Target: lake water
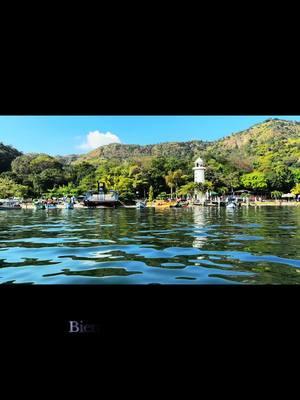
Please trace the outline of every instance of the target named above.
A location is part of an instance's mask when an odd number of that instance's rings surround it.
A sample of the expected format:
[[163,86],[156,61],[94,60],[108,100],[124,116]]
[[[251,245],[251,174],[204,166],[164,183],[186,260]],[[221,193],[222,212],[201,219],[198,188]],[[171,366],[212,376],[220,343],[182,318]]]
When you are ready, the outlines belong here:
[[28,210],[0,211],[0,283],[13,284],[210,284],[300,284],[300,207],[252,207],[235,210],[196,207],[185,209],[147,209],[143,210],[129,209],[85,209],[44,211]]

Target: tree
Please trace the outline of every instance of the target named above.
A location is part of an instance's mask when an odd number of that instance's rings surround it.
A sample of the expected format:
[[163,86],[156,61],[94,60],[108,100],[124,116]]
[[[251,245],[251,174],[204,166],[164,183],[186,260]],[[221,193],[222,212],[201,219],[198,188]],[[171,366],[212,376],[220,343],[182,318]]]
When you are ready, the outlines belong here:
[[96,167],[89,163],[84,161],[84,162],[79,163],[72,165],[67,165],[64,167],[65,175],[67,180],[70,181],[76,185],[79,185],[80,181],[86,176],[94,174]]
[[62,171],[52,168],[48,169],[46,169],[39,174],[33,174],[33,186],[36,193],[40,195],[55,186],[61,185],[65,183],[66,183],[63,175]]
[[212,182],[208,181],[205,181],[203,184],[203,188],[205,191],[209,191],[213,190],[214,187]]
[[271,190],[279,190],[283,192],[289,192],[294,185],[295,183],[294,174],[293,176],[292,170],[285,165],[281,164],[276,164],[278,165],[273,166],[271,170],[266,174],[268,184]]
[[177,170],[173,171],[169,171],[169,172],[167,176],[165,176],[165,180],[168,186],[171,190],[171,198],[173,198],[173,188],[176,188],[176,197],[179,185],[183,182],[184,176],[183,171],[180,169]]
[[45,154],[40,154],[35,157],[30,163],[30,172],[34,174],[38,174],[41,173],[47,169],[51,169],[62,170],[62,164],[56,159],[55,158]]
[[150,166],[147,172],[149,183],[154,188],[156,192],[166,191],[168,186],[166,183],[165,177],[167,173],[166,169],[165,168],[165,158],[160,157],[156,157],[152,159]]
[[231,190],[233,190],[239,187],[240,185],[240,183],[239,172],[235,171],[227,174],[226,175],[225,179],[223,181],[226,186]]
[[296,169],[292,169],[292,173],[294,178],[295,183],[300,183],[300,168],[294,168]]
[[21,153],[17,150],[11,146],[4,145],[3,143],[0,143],[0,173],[11,169],[11,164],[13,160],[17,157],[21,155]]
[[165,180],[167,185],[171,190],[171,199],[173,199],[173,189],[175,186],[175,184],[174,173],[170,171],[168,175],[166,177],[165,175]]
[[37,156],[36,154],[30,153],[31,154],[22,155],[18,157],[13,160],[11,166],[12,170],[17,176],[22,177],[31,173],[31,166],[30,168],[31,161],[33,161]]
[[183,182],[183,171],[180,169],[173,171],[173,177],[175,185],[176,191],[176,198],[178,194],[178,192],[177,194],[179,185]]
[[195,183],[195,188],[197,191],[202,193],[206,191],[206,187],[204,183],[200,182],[196,182],[198,183]]
[[7,178],[0,178],[0,198],[4,199],[14,197],[24,197],[27,193],[27,189],[25,186],[17,184],[14,181]]
[[154,195],[153,188],[154,187],[150,186],[149,191],[149,197],[148,198],[149,202],[152,202],[154,198]]
[[263,192],[267,190],[268,186],[266,177],[264,173],[259,171],[254,171],[254,172],[246,174],[244,174],[241,178],[241,182],[246,189],[249,189],[254,191]]
[[299,195],[300,193],[300,183],[298,183],[292,188],[291,193],[292,193],[296,195]]
[[178,189],[178,194],[184,196],[193,196],[196,186],[197,185],[193,182],[190,182],[180,187],[179,191]]
[[283,193],[280,191],[272,191],[271,193],[271,197],[277,200],[277,199],[281,198],[281,197]]
[[165,192],[161,192],[157,197],[158,200],[166,200],[168,197],[167,193]]

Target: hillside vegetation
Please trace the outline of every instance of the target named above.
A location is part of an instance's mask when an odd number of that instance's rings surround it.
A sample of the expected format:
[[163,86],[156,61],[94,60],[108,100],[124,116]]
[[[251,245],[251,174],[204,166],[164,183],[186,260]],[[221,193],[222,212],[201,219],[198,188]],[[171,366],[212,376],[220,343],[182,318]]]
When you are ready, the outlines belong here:
[[287,166],[299,166],[300,158],[300,122],[271,119],[259,124],[257,124],[246,130],[229,136],[217,141],[209,147],[209,151],[208,156],[212,153],[219,157],[225,157],[230,162],[238,168],[243,168],[245,162],[248,167],[264,169],[270,163],[278,162]]
[[194,193],[193,172],[194,161],[199,155],[204,159],[206,167],[206,183],[197,187],[202,190],[210,189],[222,194],[239,189],[247,189],[258,194],[265,194],[275,197],[280,197],[282,193],[292,191],[296,194],[300,193],[300,122],[271,119],[255,125],[244,131],[232,134],[217,141],[211,142],[205,141],[172,142],[141,146],[139,145],[113,144],[107,145],[81,156],[76,155],[52,157],[45,154],[22,154],[9,146],[0,145],[0,197],[5,188],[5,193],[22,193],[26,196],[57,195],[78,195],[95,188],[98,180],[105,182],[108,189],[118,190],[123,200],[131,200],[136,197],[153,196],[163,198],[175,192],[179,195],[190,195]]
[[13,147],[8,145],[4,145],[3,143],[0,143],[0,172],[8,171],[10,169],[11,163],[14,159],[22,154],[22,153],[17,150]]
[[90,152],[80,157],[76,162],[87,161],[92,163],[96,163],[104,159],[119,159],[124,160],[148,157],[181,157],[185,158],[188,157],[192,158],[203,152],[210,142],[196,141],[189,141],[187,142],[169,142],[151,145],[117,144],[115,143],[104,146]]

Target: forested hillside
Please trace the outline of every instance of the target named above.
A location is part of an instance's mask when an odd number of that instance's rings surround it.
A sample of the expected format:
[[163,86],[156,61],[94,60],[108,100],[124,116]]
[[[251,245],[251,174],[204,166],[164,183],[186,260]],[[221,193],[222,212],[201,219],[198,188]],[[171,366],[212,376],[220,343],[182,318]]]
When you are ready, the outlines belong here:
[[0,172],[2,172],[6,171],[10,169],[11,163],[15,158],[21,155],[21,153],[17,150],[11,146],[0,143]]
[[96,188],[98,179],[105,182],[108,189],[118,190],[123,200],[130,200],[136,197],[153,196],[163,198],[174,192],[181,195],[192,194],[195,188],[193,181],[193,162],[199,155],[204,159],[206,167],[206,183],[201,189],[210,189],[222,194],[239,189],[247,189],[255,193],[269,195],[273,197],[280,197],[281,193],[292,191],[296,194],[300,193],[300,122],[271,119],[255,125],[244,131],[236,133],[214,142],[203,141],[173,142],[141,146],[141,145],[112,144],[104,146],[82,156],[74,155],[52,157],[46,154],[22,154],[11,147],[0,144],[0,198],[15,194],[34,197],[43,196],[77,195]]
[[181,157],[185,158],[188,157],[192,158],[205,150],[209,143],[210,142],[196,141],[191,141],[187,142],[169,142],[151,145],[117,144],[115,143],[100,147],[80,157],[76,162],[85,161],[96,163],[103,159],[119,159],[124,160],[148,157]]

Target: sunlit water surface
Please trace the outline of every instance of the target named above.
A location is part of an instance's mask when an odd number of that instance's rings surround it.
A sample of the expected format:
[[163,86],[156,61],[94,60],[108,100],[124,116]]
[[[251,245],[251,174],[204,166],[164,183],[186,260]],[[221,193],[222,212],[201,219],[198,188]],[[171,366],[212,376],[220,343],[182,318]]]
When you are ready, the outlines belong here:
[[0,211],[0,283],[57,284],[259,284],[300,284],[300,207],[279,207],[243,208],[236,210],[197,207],[186,209],[143,210],[129,209],[87,209],[40,211],[27,210]]

